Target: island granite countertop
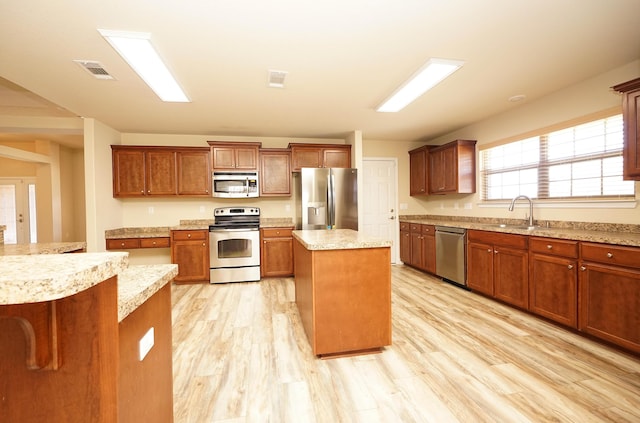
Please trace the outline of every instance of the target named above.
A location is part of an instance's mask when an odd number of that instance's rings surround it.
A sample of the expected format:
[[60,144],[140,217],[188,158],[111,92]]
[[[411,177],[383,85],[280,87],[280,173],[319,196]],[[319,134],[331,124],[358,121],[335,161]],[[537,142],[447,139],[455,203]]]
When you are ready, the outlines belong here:
[[42,243],[20,244],[0,244],[0,256],[17,255],[26,255],[49,254],[58,254],[84,250],[86,249],[86,242],[60,242]]
[[348,229],[334,229],[330,230],[294,230],[293,235],[307,250],[331,250],[352,249],[375,248],[390,247],[393,241],[362,234],[364,233]]

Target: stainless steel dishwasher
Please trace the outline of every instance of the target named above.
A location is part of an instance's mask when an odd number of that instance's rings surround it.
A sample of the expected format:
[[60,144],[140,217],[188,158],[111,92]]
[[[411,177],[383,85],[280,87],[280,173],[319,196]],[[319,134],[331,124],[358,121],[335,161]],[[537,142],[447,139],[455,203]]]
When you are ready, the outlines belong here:
[[436,274],[446,280],[462,286],[466,287],[466,229],[453,227],[440,226],[436,226],[435,236],[436,252]]

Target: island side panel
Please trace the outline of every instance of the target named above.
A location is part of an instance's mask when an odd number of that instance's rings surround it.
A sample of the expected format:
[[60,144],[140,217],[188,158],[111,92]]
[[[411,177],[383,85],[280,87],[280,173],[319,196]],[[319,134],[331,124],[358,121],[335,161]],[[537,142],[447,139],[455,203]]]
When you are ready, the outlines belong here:
[[315,355],[314,327],[313,282],[312,278],[313,258],[311,251],[307,250],[298,240],[294,238],[294,260],[295,282],[295,300],[304,330],[306,334],[312,349]]
[[382,347],[391,344],[391,290],[390,247],[341,250],[313,250],[313,277],[315,312],[315,342],[314,354],[320,355],[351,352]]
[[114,277],[75,295],[55,301],[59,322],[56,333],[59,338],[61,365],[58,370],[31,371],[26,368],[25,361],[26,347],[24,334],[16,319],[0,319],[0,414],[2,421],[27,423],[34,422],[116,422],[117,416],[118,321],[117,306],[117,277]]
[[[168,283],[122,321],[119,325],[120,376],[118,398],[118,414],[120,423],[141,422],[173,423],[173,386],[172,353],[171,302],[171,284]],[[139,342],[150,328],[154,329],[154,345],[141,362],[139,358]]]

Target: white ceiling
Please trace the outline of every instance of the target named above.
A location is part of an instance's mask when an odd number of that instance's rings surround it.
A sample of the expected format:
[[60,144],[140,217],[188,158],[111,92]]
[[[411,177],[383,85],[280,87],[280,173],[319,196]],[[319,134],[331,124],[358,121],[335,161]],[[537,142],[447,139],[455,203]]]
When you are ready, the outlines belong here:
[[[433,138],[524,103],[509,103],[508,97],[525,93],[527,102],[640,58],[640,0],[327,0],[321,1],[299,0],[118,0],[100,1],[3,0],[0,12],[0,77],[8,81],[0,81],[0,141],[16,131],[7,122],[7,116],[67,115],[92,117],[122,132],[252,136],[341,138],[355,130],[361,130],[365,139],[412,141]],[[153,43],[191,99],[192,103],[162,103],[99,34],[96,28],[151,32]],[[376,113],[374,108],[430,57],[464,60],[465,66],[403,111],[395,114]],[[117,81],[98,81],[74,63],[74,59],[100,61]],[[268,69],[288,71],[285,89],[267,88]],[[42,132],[22,128],[20,137],[43,136]],[[52,103],[43,106],[38,95]]]

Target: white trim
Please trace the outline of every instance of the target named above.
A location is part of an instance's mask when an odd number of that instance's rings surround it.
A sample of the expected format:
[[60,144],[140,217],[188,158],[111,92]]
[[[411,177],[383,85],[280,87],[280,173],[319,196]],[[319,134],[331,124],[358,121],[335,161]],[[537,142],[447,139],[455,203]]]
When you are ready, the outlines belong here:
[[[633,199],[609,200],[569,200],[565,201],[559,200],[554,201],[546,200],[537,200],[533,199],[534,208],[572,209],[579,208],[610,209],[632,209],[637,207],[637,200]],[[481,202],[477,203],[477,207],[482,208],[508,208],[511,202],[509,201],[502,201],[498,202]],[[529,207],[528,205],[516,203],[516,208]]]

